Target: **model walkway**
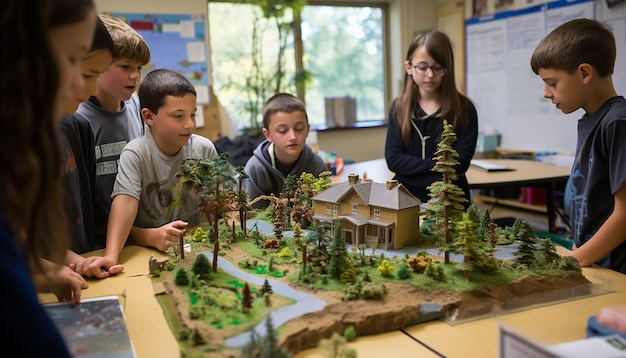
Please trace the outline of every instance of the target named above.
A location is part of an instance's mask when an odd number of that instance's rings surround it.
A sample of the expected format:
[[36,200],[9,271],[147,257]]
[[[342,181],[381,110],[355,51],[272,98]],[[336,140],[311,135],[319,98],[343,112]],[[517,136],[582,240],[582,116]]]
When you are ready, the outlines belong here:
[[[326,302],[318,297],[301,292],[294,289],[282,282],[274,280],[267,279],[272,288],[273,292],[292,299],[297,303],[280,308],[269,313],[271,317],[273,325],[275,329],[292,319],[297,318],[305,314],[322,310],[325,306]],[[262,286],[266,278],[252,274],[242,270],[234,265],[223,257],[219,257],[218,262],[218,266],[225,272],[241,280],[257,285]],[[248,331],[237,336],[232,337],[226,340],[226,344],[231,347],[241,347],[249,342],[252,332]],[[258,337],[262,337],[267,334],[265,320],[257,325],[254,329]],[[205,252],[205,256],[212,262],[213,255]]]

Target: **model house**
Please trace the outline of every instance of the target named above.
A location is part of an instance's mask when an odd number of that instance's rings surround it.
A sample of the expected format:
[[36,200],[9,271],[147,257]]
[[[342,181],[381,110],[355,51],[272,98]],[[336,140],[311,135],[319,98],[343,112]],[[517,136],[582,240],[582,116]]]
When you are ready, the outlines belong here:
[[[348,181],[339,183],[312,198],[314,205],[314,220],[333,223],[337,220],[341,220],[346,244],[351,244],[357,246],[364,244],[368,246],[386,250],[391,249],[399,249],[409,242],[419,240],[419,217],[421,201],[414,196],[403,186],[395,180],[389,180],[385,183],[362,182],[357,174],[349,174]],[[331,225],[331,236],[334,229]]]

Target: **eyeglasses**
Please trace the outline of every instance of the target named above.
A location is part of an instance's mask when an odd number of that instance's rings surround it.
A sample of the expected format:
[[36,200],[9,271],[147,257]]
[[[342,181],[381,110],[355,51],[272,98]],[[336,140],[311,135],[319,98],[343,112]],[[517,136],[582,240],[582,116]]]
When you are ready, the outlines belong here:
[[429,70],[432,71],[433,75],[436,76],[442,76],[446,74],[447,70],[447,69],[441,66],[437,65],[433,66],[417,65],[413,65],[414,70],[415,68],[416,73],[422,76],[426,76],[428,74]]

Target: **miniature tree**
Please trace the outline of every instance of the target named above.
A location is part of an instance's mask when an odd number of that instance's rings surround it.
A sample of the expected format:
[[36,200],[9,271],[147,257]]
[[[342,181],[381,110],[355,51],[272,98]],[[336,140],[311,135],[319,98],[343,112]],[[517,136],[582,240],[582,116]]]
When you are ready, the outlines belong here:
[[207,277],[208,277],[209,274],[211,270],[211,266],[209,261],[207,257],[203,254],[198,254],[192,266],[192,272],[199,277],[203,279]]
[[197,242],[202,242],[208,239],[208,233],[200,227],[197,227],[192,236],[192,241]]
[[243,288],[242,293],[242,308],[244,312],[249,312],[252,308],[252,297],[250,289],[249,284],[246,282]]
[[296,244],[300,244],[300,242],[303,236],[303,234],[300,223],[296,223],[293,230],[293,235],[294,243]]
[[175,281],[174,281],[176,285],[181,286],[185,286],[189,284],[189,279],[187,273],[183,267],[181,267],[176,271]]
[[342,271],[346,268],[346,261],[348,258],[348,254],[344,238],[344,235],[341,220],[336,220],[334,224],[335,228],[332,242],[329,246],[330,261],[328,267],[328,272],[331,277],[337,279],[341,276]]
[[346,282],[353,283],[357,281],[357,277],[358,273],[356,269],[354,267],[350,259],[347,259],[345,263],[345,267],[341,273],[339,278],[341,282]]
[[286,200],[283,200],[283,194],[281,193],[278,201],[275,202],[274,212],[275,214],[273,223],[274,229],[274,235],[279,242],[282,238],[283,234],[283,229],[289,225],[285,220],[286,204]]
[[[494,223],[490,215],[490,212],[488,208],[485,208],[481,213],[480,217],[480,221],[477,234],[479,238],[484,241],[487,241],[491,243],[494,248],[497,243],[497,236],[495,237],[495,241],[492,241],[493,237],[489,237],[491,233],[492,229],[492,224],[494,224],[493,231],[495,231],[495,227],[498,225]],[[484,234],[484,236],[480,235]]]
[[248,201],[249,197],[247,192],[243,188],[242,181],[250,176],[245,172],[244,167],[240,166],[236,168],[236,173],[238,180],[238,189],[236,199],[236,204],[239,211],[240,227],[245,237],[247,231],[246,224],[246,220],[247,212],[251,209],[248,205]]
[[268,315],[266,319],[266,328],[267,334],[264,338],[262,344],[260,358],[287,358],[292,356],[289,352],[282,348],[278,346],[278,340],[274,329],[272,320],[271,315]]
[[377,269],[381,276],[385,277],[389,277],[393,276],[395,269],[390,263],[388,260],[383,260]]
[[444,128],[433,159],[437,161],[432,171],[442,173],[442,180],[435,182],[428,187],[430,199],[427,204],[426,209],[426,216],[429,218],[434,218],[438,227],[443,230],[444,243],[445,263],[449,263],[449,248],[448,246],[451,242],[451,227],[454,222],[460,218],[464,211],[463,203],[467,201],[461,188],[452,182],[458,178],[454,166],[459,164],[457,159],[459,155],[452,146],[456,139],[456,135],[451,125],[445,119],[443,124]]
[[203,214],[214,229],[214,232],[213,269],[215,273],[217,270],[217,263],[219,247],[219,232],[218,228],[219,220],[224,212],[230,211],[233,205],[237,200],[237,194],[234,187],[237,181],[235,178],[237,174],[231,167],[228,161],[230,157],[229,153],[225,152],[214,158],[210,159],[187,159],[182,163],[177,175],[185,188],[191,188],[199,195],[198,212]]
[[515,258],[514,262],[515,266],[532,267],[532,265],[535,261],[535,233],[528,223],[524,221],[520,223],[518,233],[519,231],[518,241],[519,239],[519,244],[516,251],[512,254]]
[[488,228],[486,241],[493,247],[491,248],[495,248],[498,242],[499,237],[497,232],[496,229],[498,226],[496,223],[492,221],[489,225]]
[[322,339],[319,344],[319,348],[323,353],[325,357],[330,358],[343,358],[356,357],[356,352],[352,349],[348,347],[347,343],[347,339],[336,332],[333,332],[332,336],[328,339]]
[[198,346],[203,345],[207,343],[202,335],[195,326],[191,333],[190,337],[191,343],[194,346]]
[[344,329],[343,335],[345,339],[349,342],[353,341],[356,337],[356,330],[354,326],[355,325],[350,325]]
[[272,294],[273,292],[272,288],[269,282],[266,277],[261,288],[260,289],[260,294],[266,294],[264,293]]
[[457,238],[452,245],[461,249],[459,251],[464,255],[463,268],[466,282],[470,280],[470,273],[472,270],[472,261],[477,259],[479,249],[482,243],[476,236],[476,225],[470,218],[468,213],[465,213],[460,221],[456,224],[457,234]]
[[556,251],[556,247],[549,238],[545,238],[547,239],[542,240],[539,246],[539,254],[537,258],[538,263],[543,266],[548,268],[552,267],[556,265],[560,262],[560,257]]
[[409,265],[406,262],[402,264],[399,269],[397,275],[399,279],[404,280],[408,279],[410,276],[412,271]]

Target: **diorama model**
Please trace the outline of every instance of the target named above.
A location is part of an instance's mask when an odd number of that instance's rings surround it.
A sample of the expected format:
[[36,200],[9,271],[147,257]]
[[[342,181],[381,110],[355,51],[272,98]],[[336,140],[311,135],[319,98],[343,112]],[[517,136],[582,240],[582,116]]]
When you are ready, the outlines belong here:
[[[184,186],[194,190],[198,198],[198,212],[206,218],[206,224],[189,230],[183,239],[192,248],[185,254],[182,245],[170,248],[168,262],[151,260],[151,273],[168,288],[168,294],[159,298],[177,336],[184,356],[263,357],[288,357],[305,349],[319,347],[328,352],[342,352],[345,357],[355,356],[355,352],[346,348],[346,342],[360,336],[393,331],[424,320],[442,319],[454,324],[511,310],[600,293],[594,285],[585,278],[575,258],[558,255],[554,244],[548,239],[538,239],[529,224],[518,220],[512,227],[500,228],[491,220],[488,210],[482,211],[473,206],[464,211],[462,191],[454,184],[457,154],[452,147],[456,135],[446,122],[433,170],[442,173],[442,180],[429,186],[431,200],[425,204],[425,213],[420,213],[420,201],[394,180],[384,183],[361,182],[357,175],[350,175],[347,182],[332,185],[326,172],[318,178],[306,173],[297,178],[288,176],[284,192],[278,197],[264,197],[272,202],[264,211],[251,211],[247,196],[240,183],[245,174],[241,168],[231,169],[227,153],[210,160],[187,160],[181,167],[179,175]],[[515,248],[510,258],[500,258],[498,245],[514,243]]]

